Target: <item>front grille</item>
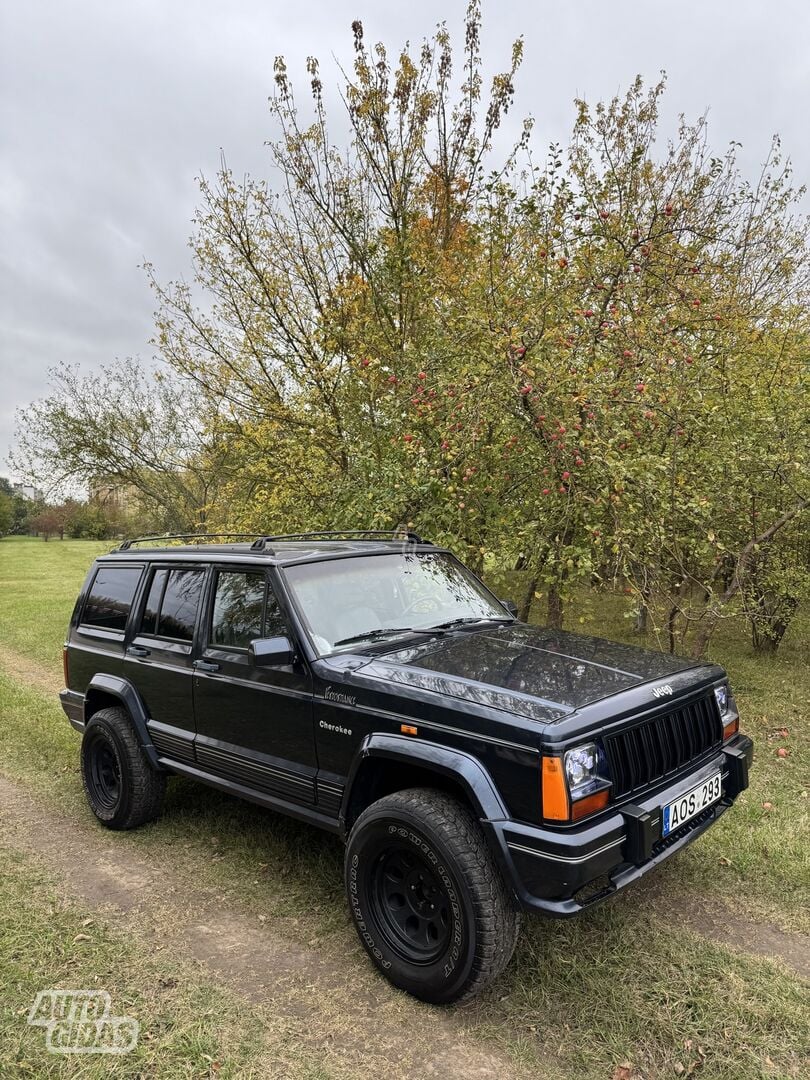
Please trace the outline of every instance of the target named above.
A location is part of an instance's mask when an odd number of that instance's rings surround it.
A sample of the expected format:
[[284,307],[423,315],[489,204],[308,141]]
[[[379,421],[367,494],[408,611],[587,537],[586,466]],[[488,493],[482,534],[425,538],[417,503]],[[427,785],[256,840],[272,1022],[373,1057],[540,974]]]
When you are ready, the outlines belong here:
[[722,725],[714,694],[710,693],[699,700],[672,710],[619,733],[605,737],[604,744],[613,783],[614,798],[648,787],[668,775],[676,772],[722,742]]

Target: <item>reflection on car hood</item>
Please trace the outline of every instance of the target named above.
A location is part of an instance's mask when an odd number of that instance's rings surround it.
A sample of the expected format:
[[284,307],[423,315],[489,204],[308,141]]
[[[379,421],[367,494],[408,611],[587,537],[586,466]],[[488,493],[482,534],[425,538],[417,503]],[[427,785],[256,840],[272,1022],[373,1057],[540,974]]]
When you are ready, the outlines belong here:
[[649,680],[660,679],[697,665],[673,656],[597,638],[516,623],[502,628],[475,632],[460,632],[378,656],[363,668],[364,675],[465,700],[543,721],[555,720],[590,703]]

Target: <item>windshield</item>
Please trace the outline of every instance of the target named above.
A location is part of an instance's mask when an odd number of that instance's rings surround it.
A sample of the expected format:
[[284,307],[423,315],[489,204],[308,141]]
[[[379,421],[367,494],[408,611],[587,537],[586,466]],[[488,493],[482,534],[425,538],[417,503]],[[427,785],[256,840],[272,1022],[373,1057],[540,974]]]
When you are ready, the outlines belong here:
[[319,656],[348,649],[360,639],[381,641],[414,631],[419,632],[442,624],[512,619],[501,604],[452,556],[442,553],[397,552],[388,554],[342,558],[287,567],[284,572]]

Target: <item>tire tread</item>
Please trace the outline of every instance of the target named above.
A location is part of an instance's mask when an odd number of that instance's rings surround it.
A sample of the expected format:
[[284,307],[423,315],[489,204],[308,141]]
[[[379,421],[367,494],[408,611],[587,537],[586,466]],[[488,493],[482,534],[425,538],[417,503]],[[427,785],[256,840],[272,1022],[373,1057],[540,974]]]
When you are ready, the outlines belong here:
[[[117,812],[110,821],[99,820],[109,828],[123,830],[132,829],[158,818],[161,814],[166,788],[166,775],[152,768],[145,756],[136,736],[127,710],[122,707],[109,707],[95,712],[88,722],[86,731],[94,721],[100,721],[112,731],[122,747],[122,766],[128,770],[129,797],[122,813]],[[85,761],[83,753],[81,759],[83,784],[89,801],[89,794],[85,777]]]
[[439,790],[427,788],[411,788],[385,796],[366,809],[355,824],[355,829],[362,827],[364,820],[383,812],[394,817],[405,816],[434,832],[453,855],[456,872],[462,876],[471,894],[475,914],[477,946],[471,971],[461,990],[452,1000],[458,1003],[471,999],[505,970],[512,956],[520,930],[521,916],[509,894],[503,877],[488,847],[480,826],[467,806],[451,795]]

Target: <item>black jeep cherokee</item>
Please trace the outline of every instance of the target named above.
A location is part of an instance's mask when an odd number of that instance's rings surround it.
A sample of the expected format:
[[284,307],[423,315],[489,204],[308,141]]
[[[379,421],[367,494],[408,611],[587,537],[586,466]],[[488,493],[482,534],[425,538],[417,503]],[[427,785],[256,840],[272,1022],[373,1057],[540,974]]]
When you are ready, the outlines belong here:
[[77,601],[65,649],[64,711],[82,736],[82,779],[92,811],[109,829],[133,828],[159,815],[168,775],[179,773],[330,830],[346,839],[345,879],[353,921],[373,962],[394,984],[429,1002],[449,1002],[475,993],[505,968],[515,945],[521,909],[566,917],[614,893],[703,833],[747,785],[753,743],[738,731],[738,714],[722,669],[612,642],[525,625],[448,551],[409,535],[362,533],[260,537],[254,542],[136,548],[133,541],[96,560]]

